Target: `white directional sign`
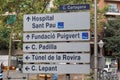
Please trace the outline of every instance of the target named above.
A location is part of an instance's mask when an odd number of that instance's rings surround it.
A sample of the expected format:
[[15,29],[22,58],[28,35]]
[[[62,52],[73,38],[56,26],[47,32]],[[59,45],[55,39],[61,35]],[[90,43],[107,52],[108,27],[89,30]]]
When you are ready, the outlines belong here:
[[24,19],[23,24],[24,28],[23,26],[23,31],[43,31],[58,30],[81,30],[90,29],[90,13],[88,12],[74,12],[70,13],[62,13],[46,14],[30,14],[24,15]]
[[63,65],[57,64],[59,65],[55,64],[24,64],[23,67],[23,73],[60,73],[58,74],[62,73],[66,74],[64,73],[71,73],[75,74],[73,73],[78,74],[89,74],[90,72],[90,65],[88,64],[74,65],[71,64],[67,65]]
[[[90,41],[89,43],[90,37],[90,12],[72,12],[68,13],[63,13],[43,14],[28,14],[24,15],[23,22],[23,33],[24,31],[23,38],[23,52],[27,53],[26,54],[23,55],[23,62],[27,64],[25,64],[23,66],[23,73],[54,73],[75,74],[89,74],[90,72],[90,64],[89,66],[90,60],[90,53],[89,55],[90,49]],[[43,63],[51,63],[49,64],[38,64],[42,62]],[[60,64],[62,63],[71,63],[69,64]],[[30,54],[28,54],[28,53],[29,52],[34,52]],[[31,63],[36,63],[34,64],[29,64]],[[78,63],[82,63],[81,64],[77,64]],[[78,6],[79,8],[79,5],[75,5]],[[77,63],[76,64],[72,64],[75,63]],[[51,64],[54,63],[56,64]]]
[[32,42],[47,41],[86,41],[90,40],[90,31],[75,31],[77,32],[73,31],[75,32],[71,31],[73,32],[46,32],[32,33],[24,33],[23,36],[23,41],[26,42]]
[[89,63],[90,61],[90,54],[87,54],[83,53],[85,54],[81,53],[83,54],[79,53],[73,53],[75,54],[71,53],[73,54],[68,53],[64,53],[60,54],[56,53],[57,54],[49,54],[45,53],[47,54],[23,54],[23,62],[35,62],[33,63],[38,62],[42,62],[57,63],[61,63],[59,62],[63,63],[67,63],[68,62],[73,63],[77,62],[75,63]]
[[88,42],[67,42],[69,43],[65,42],[60,42],[58,43],[24,43],[23,46],[23,51],[26,52],[79,52],[86,51],[90,51],[90,43]]

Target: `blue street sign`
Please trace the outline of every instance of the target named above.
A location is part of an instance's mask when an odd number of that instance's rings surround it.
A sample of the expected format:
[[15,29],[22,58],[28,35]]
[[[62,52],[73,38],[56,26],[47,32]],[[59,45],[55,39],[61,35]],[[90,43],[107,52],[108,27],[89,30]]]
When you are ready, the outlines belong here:
[[90,5],[88,4],[77,4],[73,5],[61,5],[59,6],[59,10],[89,10],[90,9]]
[[59,30],[60,28],[64,28],[64,22],[58,22],[58,26]]
[[87,32],[83,32],[82,35],[82,39],[88,39],[89,37],[89,33]]

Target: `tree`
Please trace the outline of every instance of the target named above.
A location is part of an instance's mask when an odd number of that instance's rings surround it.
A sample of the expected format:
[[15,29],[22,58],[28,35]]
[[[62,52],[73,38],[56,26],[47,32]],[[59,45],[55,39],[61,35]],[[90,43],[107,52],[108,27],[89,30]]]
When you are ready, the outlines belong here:
[[[49,0],[0,0],[0,6],[1,4],[0,9],[0,42],[1,46],[0,44],[0,49],[8,49],[10,36],[9,36],[11,32],[17,34],[22,33],[23,33],[23,15],[26,14],[40,14],[44,12],[45,10],[46,5],[49,3]],[[16,39],[21,39],[22,42],[22,37],[18,35],[16,35],[15,38]],[[8,15],[11,14],[14,12],[17,14],[15,15]],[[9,13],[5,15],[4,15],[5,13]],[[21,41],[20,43],[22,43]]]
[[[17,33],[15,34],[23,33],[23,15],[26,14],[34,14],[49,13],[60,12],[58,7],[61,5],[68,4],[87,4],[85,3],[91,4],[91,7],[93,2],[92,0],[54,0],[54,7],[50,9],[52,10],[48,11],[47,11],[46,7],[50,0],[0,0],[0,14],[5,14],[6,12],[11,13],[15,12],[17,14],[15,15],[8,15],[4,16],[0,15],[0,26],[1,26],[0,30],[1,32],[2,30],[1,35],[3,35],[3,33],[6,33],[7,35],[6,37],[8,38],[4,38],[3,36],[0,36],[0,39],[2,39],[1,42],[1,44],[5,44],[3,43],[7,44],[4,46],[7,48],[9,44],[9,34],[12,32]],[[22,41],[22,37],[17,37],[20,35],[15,36],[15,39],[21,39]],[[4,30],[4,28],[8,29],[5,31],[7,32],[3,32]],[[2,47],[1,45],[0,50]],[[92,18],[91,20],[93,20]],[[8,27],[10,28],[7,28]]]
[[[44,13],[55,12],[59,12],[58,7],[60,6],[58,5],[67,4],[76,4],[85,3],[89,3],[92,1],[90,0],[54,0],[54,3],[55,7],[50,10],[52,11],[47,11],[47,9],[46,8],[50,0],[0,0],[0,15],[1,13],[0,18],[0,42],[1,46],[0,44],[0,49],[8,48],[9,42],[9,38],[10,38],[9,34],[12,32],[17,33],[15,34],[23,33],[23,15],[26,14],[39,14]],[[4,16],[1,14],[5,14],[6,12],[11,13],[15,12],[17,14],[15,15],[8,15]],[[22,41],[22,37],[18,37],[20,36],[19,35],[15,36],[15,39],[21,39]],[[6,37],[4,36],[7,35]],[[3,46],[4,44],[4,48]]]
[[104,38],[103,38],[105,42],[105,49],[111,51],[113,53],[120,53],[120,17],[118,18],[117,18],[113,20],[107,20],[109,21],[105,24],[106,28],[104,32]]

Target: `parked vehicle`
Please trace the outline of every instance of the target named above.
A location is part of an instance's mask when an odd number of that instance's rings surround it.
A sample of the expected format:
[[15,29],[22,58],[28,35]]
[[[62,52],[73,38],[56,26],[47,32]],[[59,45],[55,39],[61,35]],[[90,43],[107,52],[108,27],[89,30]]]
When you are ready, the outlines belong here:
[[106,59],[105,66],[103,70],[105,72],[115,72],[116,73],[117,72],[117,68],[118,68],[117,62],[115,58],[109,58],[107,57]]
[[117,68],[116,67],[112,67],[111,64],[106,64],[103,70],[105,72],[116,72],[117,70]]

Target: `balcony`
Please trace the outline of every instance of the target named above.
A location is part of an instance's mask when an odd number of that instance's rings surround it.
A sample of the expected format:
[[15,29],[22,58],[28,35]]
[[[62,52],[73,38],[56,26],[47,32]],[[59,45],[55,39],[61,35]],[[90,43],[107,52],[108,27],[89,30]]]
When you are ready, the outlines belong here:
[[104,0],[106,1],[113,2],[118,1],[116,2],[120,2],[120,0]]
[[107,15],[111,15],[115,16],[116,15],[120,15],[120,10],[116,9],[110,9],[104,14]]
[[120,13],[110,12],[106,12],[105,15],[108,16],[115,16],[120,15]]
[[108,20],[115,20],[116,18],[114,17],[119,16],[120,16],[120,10],[116,9],[114,10],[109,10],[109,11],[105,13],[105,17],[106,16]]
[[[106,16],[110,16],[108,15],[113,16],[120,15],[120,9],[118,9],[117,4],[109,4],[109,9],[108,10],[105,14]],[[119,0],[119,1],[120,1],[120,0]]]

